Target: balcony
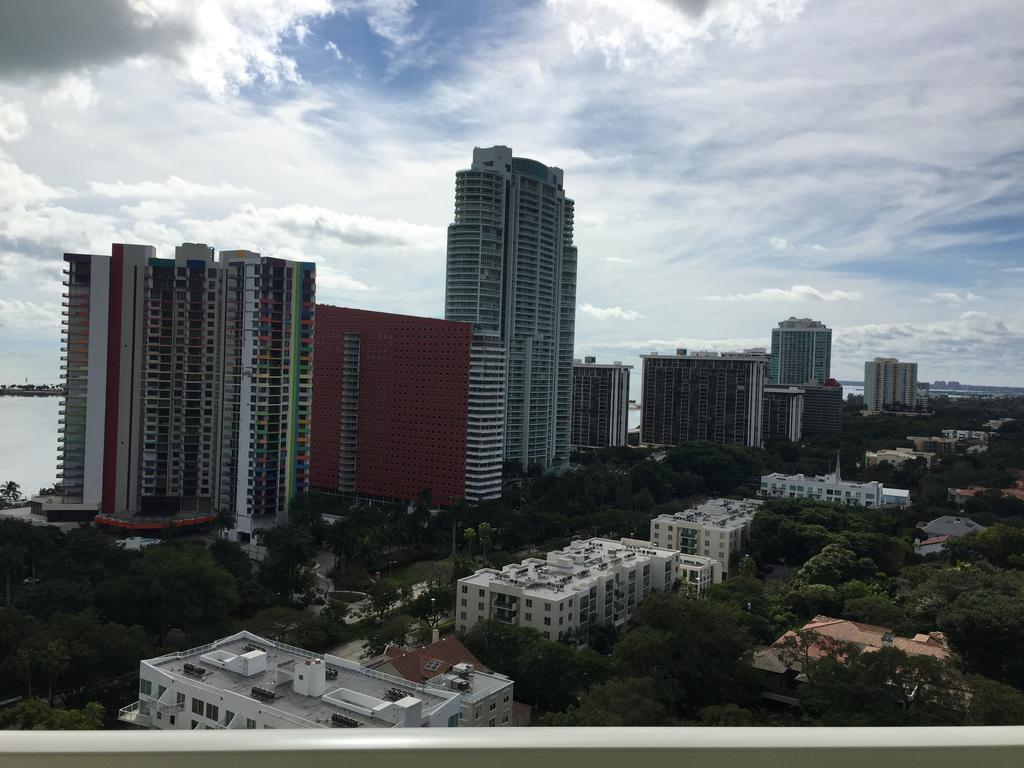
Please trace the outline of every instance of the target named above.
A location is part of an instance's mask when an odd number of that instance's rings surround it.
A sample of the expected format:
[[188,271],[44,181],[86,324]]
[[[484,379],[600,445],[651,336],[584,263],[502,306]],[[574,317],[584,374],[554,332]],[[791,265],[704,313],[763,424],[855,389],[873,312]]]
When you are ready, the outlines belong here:
[[[286,763],[295,768],[312,768],[332,764],[379,768],[401,765],[443,766],[451,768],[558,765],[562,768],[599,768],[616,765],[656,765],[709,768],[862,768],[869,765],[879,768],[966,768],[981,764],[988,768],[1018,768],[1024,764],[1024,729],[1017,727],[931,728],[534,728],[525,733],[518,728],[307,730],[208,730],[188,731],[6,732],[0,740],[0,764],[8,768],[41,768],[81,765],[127,768],[141,765],[212,768],[230,765],[270,768]],[[128,718],[138,703],[122,710]]]

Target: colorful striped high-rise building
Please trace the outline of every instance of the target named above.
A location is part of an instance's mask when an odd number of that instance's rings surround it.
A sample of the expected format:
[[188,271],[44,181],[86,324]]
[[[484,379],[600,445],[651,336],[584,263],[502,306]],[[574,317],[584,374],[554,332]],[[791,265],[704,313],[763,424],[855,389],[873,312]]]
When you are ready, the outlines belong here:
[[174,258],[158,258],[151,246],[114,244],[111,256],[65,254],[64,375],[67,388],[61,423],[61,467],[65,508],[98,509],[98,523],[133,529],[162,528],[210,521],[221,510],[236,515],[236,536],[246,542],[256,530],[283,522],[290,499],[308,489],[315,265],[267,257],[247,251],[226,251],[215,261],[213,249],[196,243],[178,246]]

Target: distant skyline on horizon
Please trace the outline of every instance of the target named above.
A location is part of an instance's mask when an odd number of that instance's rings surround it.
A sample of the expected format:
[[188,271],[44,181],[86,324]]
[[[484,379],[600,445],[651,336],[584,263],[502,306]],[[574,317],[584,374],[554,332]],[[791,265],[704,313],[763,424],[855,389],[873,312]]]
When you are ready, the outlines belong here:
[[812,317],[833,328],[832,374],[859,380],[866,360],[885,355],[919,363],[920,378],[1024,387],[1024,141],[1019,60],[1024,50],[1024,6],[1005,0],[981,0],[968,6],[910,0],[897,6],[878,0],[634,0],[482,0],[471,5],[453,0],[265,0],[258,4],[208,0],[201,15],[190,2],[144,3],[110,0],[105,14],[47,14],[45,3],[0,5],[0,369],[11,381],[58,382],[62,252],[108,253],[112,242],[152,243],[163,257],[184,241],[317,262],[319,302],[432,317],[443,317],[446,226],[451,222],[455,172],[470,165],[473,147],[498,144],[565,171],[565,193],[575,200],[579,267],[575,355],[634,364],[633,393],[638,392],[639,355],[678,348],[728,350],[770,345],[771,328],[789,316]]

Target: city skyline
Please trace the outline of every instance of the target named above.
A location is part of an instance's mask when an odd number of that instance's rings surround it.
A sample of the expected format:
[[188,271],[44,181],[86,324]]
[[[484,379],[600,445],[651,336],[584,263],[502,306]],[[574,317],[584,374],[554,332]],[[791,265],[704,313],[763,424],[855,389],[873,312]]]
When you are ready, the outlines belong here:
[[[58,381],[60,252],[102,252],[112,242],[153,243],[161,253],[185,241],[232,243],[274,256],[315,260],[321,299],[334,304],[441,318],[446,226],[451,221],[451,177],[471,147],[501,144],[567,171],[579,210],[574,237],[581,254],[574,355],[638,364],[638,355],[680,347],[726,350],[768,345],[770,328],[788,316],[819,318],[834,330],[832,375],[849,381],[876,355],[916,360],[922,380],[951,379],[980,384],[1019,385],[1024,336],[1020,211],[1020,106],[1012,96],[1018,80],[1013,58],[1022,10],[1010,3],[989,3],[984,9],[863,3],[853,23],[838,3],[689,4],[652,1],[618,9],[606,3],[482,3],[471,13],[446,4],[351,3],[336,11],[324,0],[245,12],[218,4],[205,20],[162,7],[144,20],[127,3],[102,26],[83,26],[68,47],[62,20],[20,19],[18,39],[0,38],[0,328],[5,344],[0,365],[11,380]],[[962,36],[984,40],[989,56],[963,59]]]

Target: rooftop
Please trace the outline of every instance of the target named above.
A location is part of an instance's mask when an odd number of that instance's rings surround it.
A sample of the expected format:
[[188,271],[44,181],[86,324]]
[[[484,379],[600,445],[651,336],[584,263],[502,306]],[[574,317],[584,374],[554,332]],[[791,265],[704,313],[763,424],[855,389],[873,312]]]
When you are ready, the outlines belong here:
[[696,507],[676,513],[661,515],[654,520],[668,522],[687,522],[696,523],[706,527],[711,527],[729,530],[741,527],[753,519],[763,502],[762,500],[738,500],[718,498],[709,500]]
[[575,540],[566,548],[547,553],[546,559],[530,558],[518,564],[510,564],[501,569],[480,569],[460,582],[482,586],[499,586],[503,584],[522,588],[525,594],[555,600],[569,593],[587,588],[603,572],[624,564],[642,563],[655,556],[672,557],[678,555],[675,550],[651,546],[649,542],[630,539],[615,540],[598,538]]
[[[332,727],[332,715],[341,715],[360,726],[395,727],[403,716],[404,709],[416,700],[422,702],[423,715],[431,713],[458,694],[424,688],[404,679],[363,668],[355,662],[329,655],[322,655],[274,641],[244,631],[208,645],[148,660],[143,663],[187,684],[218,693],[226,691],[257,700],[262,708],[269,709],[302,727]],[[305,695],[294,690],[293,680],[297,668],[319,658],[326,667],[326,691],[321,695]],[[254,689],[265,691],[273,698],[254,696]]]
[[851,488],[858,487],[866,487],[881,486],[880,481],[870,481],[864,482],[843,480],[834,472],[823,475],[810,475],[798,474],[788,475],[776,472],[762,476],[762,481],[771,480],[783,480],[791,482],[816,482],[842,486]]
[[918,523],[918,527],[931,537],[946,535],[958,537],[974,532],[983,531],[987,528],[966,517],[945,515],[926,523]]

